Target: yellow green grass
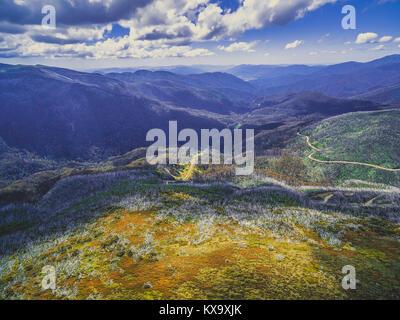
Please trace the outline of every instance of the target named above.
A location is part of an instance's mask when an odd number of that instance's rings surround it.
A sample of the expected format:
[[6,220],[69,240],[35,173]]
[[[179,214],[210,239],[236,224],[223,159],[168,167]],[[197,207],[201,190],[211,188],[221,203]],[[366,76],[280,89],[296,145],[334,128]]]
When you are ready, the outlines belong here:
[[[1,275],[1,284],[10,284],[2,293],[2,298],[49,299],[247,299],[342,299],[399,298],[400,245],[398,241],[381,236],[372,230],[373,222],[366,222],[364,230],[359,232],[346,232],[342,246],[332,247],[315,233],[299,226],[298,238],[277,238],[274,234],[254,227],[248,228],[231,218],[222,216],[208,226],[208,232],[211,236],[203,241],[196,241],[201,232],[198,221],[179,222],[173,217],[158,217],[158,208],[145,211],[131,211],[115,210],[107,212],[97,220],[57,241],[43,243],[31,256],[27,253],[10,256],[7,263],[13,266]],[[345,291],[341,285],[341,268],[346,265],[355,265],[360,282],[356,290]],[[46,265],[54,265],[57,270],[57,289],[44,291],[41,287],[42,269]],[[193,196],[182,193],[166,193],[162,195],[168,201],[193,201]]]

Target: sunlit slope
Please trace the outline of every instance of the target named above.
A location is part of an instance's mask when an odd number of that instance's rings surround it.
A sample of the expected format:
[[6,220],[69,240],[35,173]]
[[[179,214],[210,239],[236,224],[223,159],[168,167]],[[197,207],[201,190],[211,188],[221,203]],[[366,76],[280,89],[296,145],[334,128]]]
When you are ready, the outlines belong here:
[[310,136],[310,143],[321,150],[315,154],[313,158],[326,161],[349,161],[372,164],[386,168],[400,168],[400,150],[399,146],[400,138],[400,110],[393,110],[380,112],[353,113],[328,119],[309,128],[303,132]]
[[[325,203],[316,199],[314,191],[303,193],[264,181],[259,177],[235,179],[230,183],[167,184],[150,172],[140,171],[123,172],[70,177],[60,181],[35,205],[19,204],[0,208],[0,299],[238,299],[399,299],[400,249],[398,224],[395,220],[400,198],[398,194],[385,195],[395,208],[379,208],[374,205],[357,210],[352,204],[358,201],[357,207],[377,196],[374,191],[358,192],[347,196],[338,191]],[[342,268],[347,265],[355,266],[357,271],[357,290],[344,290],[342,286]],[[46,266],[55,267],[57,277],[55,290],[44,290],[41,285],[43,277],[42,270]],[[385,212],[385,219],[363,214]]]

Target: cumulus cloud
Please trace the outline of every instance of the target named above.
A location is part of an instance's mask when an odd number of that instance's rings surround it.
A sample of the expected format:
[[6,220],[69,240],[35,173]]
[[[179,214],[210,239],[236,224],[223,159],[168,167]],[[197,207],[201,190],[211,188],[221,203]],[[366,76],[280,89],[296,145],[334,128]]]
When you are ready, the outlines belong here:
[[297,47],[303,44],[305,42],[302,40],[294,40],[296,41],[286,44],[285,49],[292,49]]
[[104,59],[115,59],[134,58],[143,59],[150,58],[159,59],[169,57],[187,57],[208,56],[214,54],[207,49],[199,48],[194,49],[192,46],[188,45],[175,46],[166,44],[163,40],[154,41],[144,40],[133,41],[129,36],[102,41],[98,41],[91,44],[81,43],[77,43],[71,44],[67,43],[60,45],[56,43],[46,42],[37,42],[30,38],[25,37],[22,35],[9,35],[4,41],[0,43],[0,48],[14,48],[14,53],[19,56],[30,57],[39,57],[60,58],[58,57],[71,58]]
[[384,36],[380,38],[378,42],[382,43],[389,42],[394,38],[391,36]]
[[210,4],[200,13],[197,26],[201,30],[200,35],[205,39],[220,39],[225,37],[234,36],[250,29],[258,29],[270,25],[284,25],[294,20],[300,19],[305,16],[307,12],[313,11],[326,4],[336,2],[336,0],[299,0],[285,1],[267,0],[263,1],[255,0],[242,0],[239,8],[233,12],[224,12],[217,4]]
[[400,37],[397,38],[392,41],[395,42],[397,42],[395,43],[400,42]]
[[57,29],[54,31],[51,29],[43,29],[39,27],[33,29],[28,33],[31,39],[37,42],[41,42],[59,44],[68,44],[89,42],[90,41],[103,39],[103,36],[106,31],[110,31],[112,29],[112,25],[108,25],[103,27],[81,28],[76,27],[62,28]]
[[207,56],[214,55],[214,52],[212,52],[207,49],[202,48],[196,49],[191,49],[191,47],[187,47],[185,48],[190,48],[190,50],[188,50],[182,54],[186,57],[190,57]]
[[56,8],[57,16],[57,23],[64,25],[106,24],[118,21],[122,19],[127,19],[131,18],[138,8],[146,6],[154,0],[106,0],[104,1],[98,0],[21,0],[17,1],[13,0],[2,0],[0,3],[0,21],[6,21],[13,24],[30,25],[40,24],[43,16],[41,11],[43,6],[47,5],[51,5]]
[[[15,49],[13,53],[22,56],[34,55],[56,57],[62,56],[69,57],[75,56],[93,58],[114,57],[118,58],[135,57],[193,56],[214,54],[206,49],[193,49],[191,45],[195,42],[228,40],[233,41],[246,30],[260,29],[266,26],[283,25],[302,18],[308,13],[336,0],[293,0],[289,1],[267,0],[238,0],[238,7],[234,9],[223,8],[219,2],[207,0],[8,0],[0,0],[0,36],[4,38],[4,43]],[[56,8],[57,28],[52,34],[40,27],[43,15],[40,11],[44,5],[52,5]],[[106,35],[114,23],[130,30],[128,36],[120,36],[116,39],[110,39]],[[229,52],[238,51],[252,52],[254,44],[237,42],[221,49]]]
[[254,52],[256,51],[252,48],[258,43],[255,41],[253,42],[237,42],[230,45],[226,47],[221,45],[222,46],[218,46],[218,49],[221,50],[228,52],[236,52],[240,51],[249,52]]
[[356,44],[360,44],[371,43],[376,42],[377,37],[378,39],[378,34],[371,32],[367,32],[369,33],[360,33],[357,37],[356,41],[355,42]]

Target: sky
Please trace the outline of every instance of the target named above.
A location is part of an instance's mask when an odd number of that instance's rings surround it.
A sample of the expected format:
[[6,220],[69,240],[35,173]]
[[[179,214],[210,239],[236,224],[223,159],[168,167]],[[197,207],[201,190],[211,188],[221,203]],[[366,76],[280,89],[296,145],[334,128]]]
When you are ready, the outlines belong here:
[[[400,0],[163,0],[0,0],[0,63],[13,64],[40,64],[84,70],[117,67],[157,66],[206,64],[211,65],[267,64],[330,64],[348,61],[367,61],[393,54],[400,54]],[[343,29],[341,20],[347,15],[342,13],[342,8],[347,5],[355,7],[356,29]],[[41,11],[46,4],[54,7],[55,27],[47,26],[54,19],[42,21],[49,11]]]

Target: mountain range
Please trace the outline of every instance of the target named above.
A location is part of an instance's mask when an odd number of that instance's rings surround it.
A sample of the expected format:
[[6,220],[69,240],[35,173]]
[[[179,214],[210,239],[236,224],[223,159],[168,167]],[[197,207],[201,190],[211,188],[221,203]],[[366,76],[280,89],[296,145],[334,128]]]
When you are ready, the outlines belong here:
[[329,66],[238,66],[222,72],[211,72],[192,74],[179,74],[168,71],[140,70],[133,72],[90,73],[39,65],[33,66],[0,64],[0,135],[8,147],[23,149],[51,159],[85,160],[97,158],[106,159],[146,145],[145,138],[147,131],[154,128],[167,129],[169,120],[177,120],[181,128],[206,129],[232,127],[240,124],[247,128],[255,128],[259,133],[266,131],[271,135],[289,126],[294,130],[309,123],[334,115],[363,110],[373,110],[399,104],[400,64],[400,54],[365,63],[351,62]]

